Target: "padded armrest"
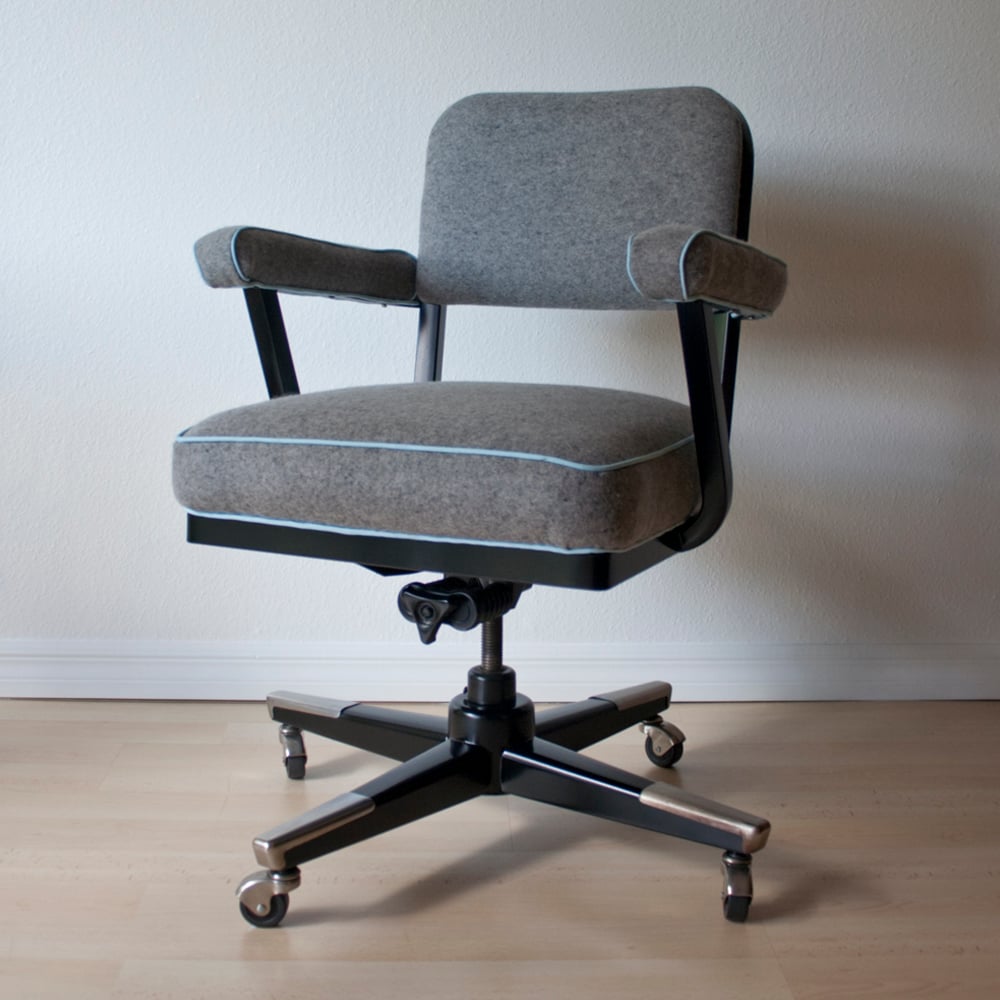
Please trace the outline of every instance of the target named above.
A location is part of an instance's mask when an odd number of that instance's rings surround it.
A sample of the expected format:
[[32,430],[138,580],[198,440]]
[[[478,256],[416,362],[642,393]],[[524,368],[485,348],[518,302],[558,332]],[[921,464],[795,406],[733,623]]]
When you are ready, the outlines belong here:
[[754,318],[768,315],[776,309],[784,294],[787,278],[784,262],[757,249],[745,242],[691,226],[669,224],[648,229],[632,236],[629,241],[627,265],[629,277],[635,289],[648,298],[668,302],[706,301],[734,311],[745,317]]
[[302,294],[356,298],[394,303],[414,302],[416,298],[415,281],[416,259],[402,250],[372,250],[332,243],[256,227],[228,227],[203,236],[195,245],[195,255],[204,280],[212,287],[259,287]]

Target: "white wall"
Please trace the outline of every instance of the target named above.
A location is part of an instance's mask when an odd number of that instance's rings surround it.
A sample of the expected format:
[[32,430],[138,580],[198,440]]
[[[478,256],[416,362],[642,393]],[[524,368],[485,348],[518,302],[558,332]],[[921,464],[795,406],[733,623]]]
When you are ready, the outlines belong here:
[[[207,412],[263,397],[240,295],[210,291],[199,282],[189,247],[199,234],[221,225],[250,222],[363,245],[415,248],[424,139],[437,114],[459,95],[483,89],[594,89],[705,83],[742,107],[757,140],[757,187],[752,239],[790,262],[791,291],[776,318],[747,328],[735,434],[736,500],[730,520],[714,543],[605,595],[533,590],[509,626],[511,663],[521,652],[525,687],[554,697],[577,693],[570,666],[579,650],[599,683],[613,688],[630,676],[673,675],[680,697],[941,696],[1000,696],[1000,5],[991,0],[756,0],[420,0],[145,0],[32,0],[0,13],[2,376],[0,694],[254,694],[274,681],[319,680],[351,695],[447,696],[475,650],[452,633],[431,653],[420,648],[393,609],[397,585],[345,566],[187,546],[168,480],[172,436]],[[570,379],[657,390],[677,388],[676,350],[652,317],[497,315],[452,310],[446,376]],[[413,313],[297,300],[287,314],[305,388],[410,377]],[[379,666],[402,650],[396,674]]]

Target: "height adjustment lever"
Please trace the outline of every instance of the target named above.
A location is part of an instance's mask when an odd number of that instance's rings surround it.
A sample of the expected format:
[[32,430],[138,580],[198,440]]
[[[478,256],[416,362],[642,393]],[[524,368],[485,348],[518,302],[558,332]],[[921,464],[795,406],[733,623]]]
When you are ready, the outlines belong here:
[[459,578],[447,578],[433,583],[416,583],[406,586],[399,594],[398,605],[401,612],[406,619],[416,624],[422,644],[429,644],[435,641],[439,628],[446,622],[458,630],[465,631],[474,628],[477,622],[477,611],[474,599],[467,592],[468,582]]
[[428,583],[413,583],[402,589],[398,598],[399,610],[406,619],[416,624],[421,641],[425,644],[433,643],[441,626],[446,624],[460,631],[469,631],[481,623],[501,617],[514,607],[527,585],[504,583],[488,583],[456,577],[450,577]]

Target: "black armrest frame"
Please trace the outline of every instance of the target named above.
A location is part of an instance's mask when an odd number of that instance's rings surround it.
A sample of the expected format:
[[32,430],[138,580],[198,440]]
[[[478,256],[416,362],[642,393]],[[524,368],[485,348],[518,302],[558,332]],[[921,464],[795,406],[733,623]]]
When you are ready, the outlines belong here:
[[299,393],[298,381],[278,298],[277,291],[255,287],[244,288],[244,295],[257,348],[259,358],[267,389],[270,398]]

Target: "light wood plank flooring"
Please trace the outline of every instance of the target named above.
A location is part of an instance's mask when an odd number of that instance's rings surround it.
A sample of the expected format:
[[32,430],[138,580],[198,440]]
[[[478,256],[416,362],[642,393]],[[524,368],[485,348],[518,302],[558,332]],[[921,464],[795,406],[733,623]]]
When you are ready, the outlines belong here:
[[[958,703],[677,705],[668,716],[689,735],[685,757],[670,781],[772,819],[772,840],[755,862],[756,897],[748,924],[728,925],[721,917],[719,852],[511,798],[485,798],[305,866],[285,924],[277,930],[251,929],[238,915],[233,894],[238,880],[256,867],[248,846],[253,835],[378,773],[388,762],[312,737],[307,781],[285,780],[274,725],[261,705],[0,701],[0,996],[14,998],[246,998],[250,1000],[329,998],[656,998],[772,1000],[831,997],[992,998],[1000,988],[1000,703]],[[646,763],[639,734],[627,732],[592,749],[593,756],[662,779],[669,775]]]

